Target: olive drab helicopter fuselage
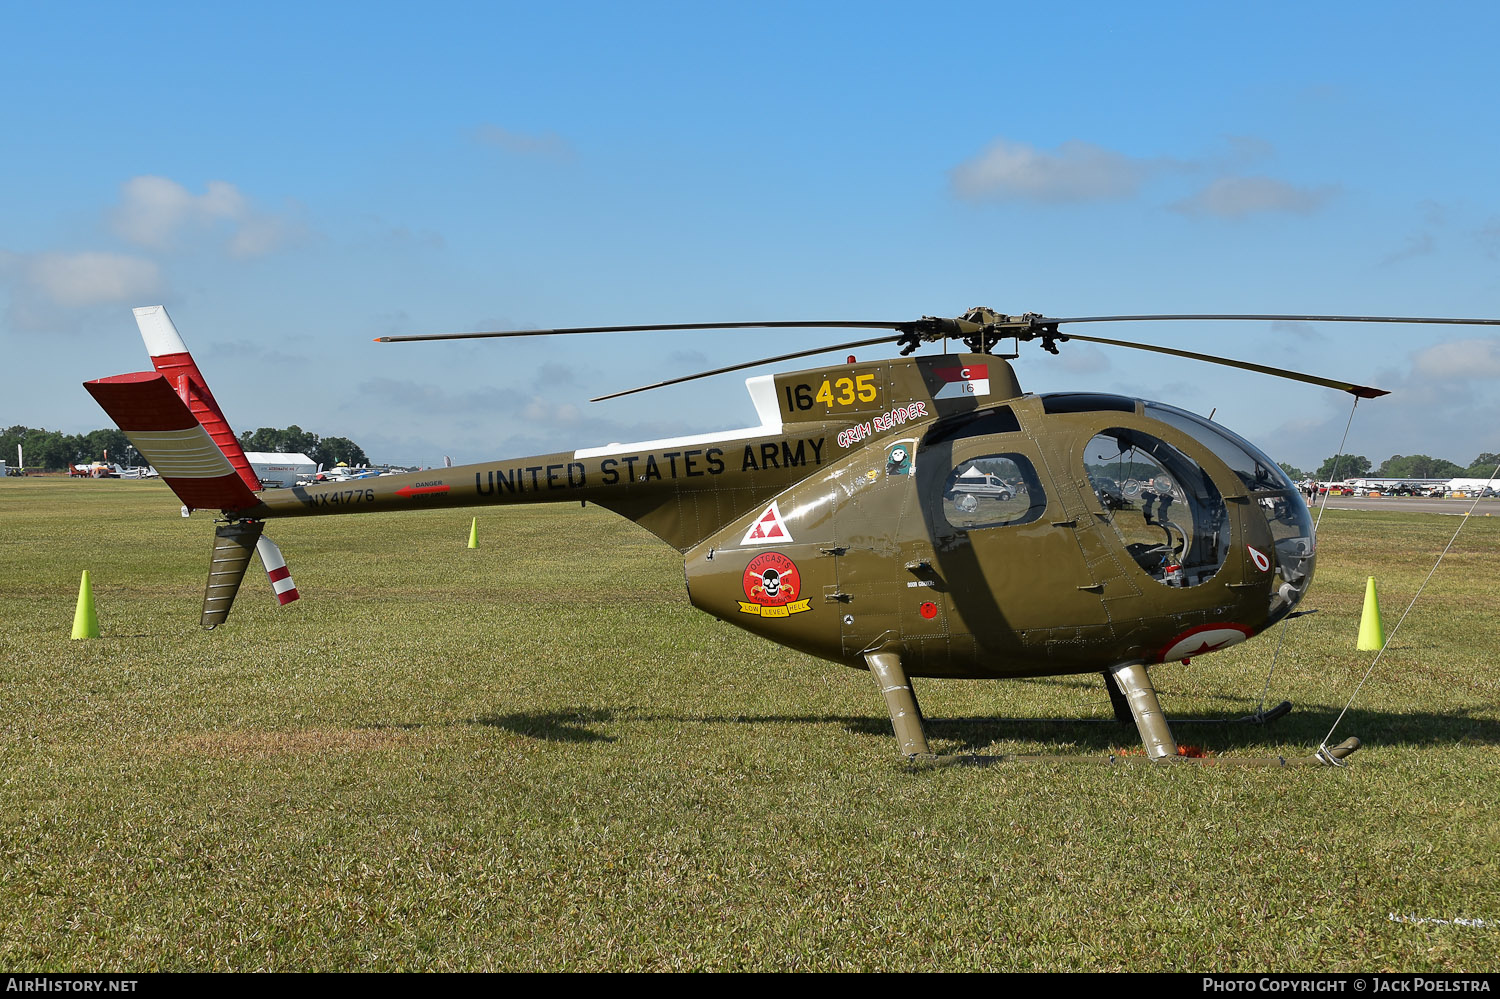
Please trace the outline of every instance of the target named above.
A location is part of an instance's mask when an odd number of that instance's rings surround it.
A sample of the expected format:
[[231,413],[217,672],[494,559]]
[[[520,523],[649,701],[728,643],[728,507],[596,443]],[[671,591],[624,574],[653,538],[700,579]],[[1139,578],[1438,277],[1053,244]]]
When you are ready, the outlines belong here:
[[[1244,640],[1289,613],[1304,593],[1314,563],[1311,520],[1299,492],[1272,460],[1220,427],[1180,410],[1112,395],[1022,395],[1009,364],[998,358],[967,354],[847,365],[750,380],[767,423],[748,432],[606,447],[366,480],[362,483],[264,491],[248,519],[446,506],[586,500],[635,520],[685,555],[688,594],[695,606],[730,623],[811,654],[861,668],[871,650],[899,649],[909,676],[995,678],[1101,671],[1101,659],[1150,663],[1182,659]],[[1146,520],[1138,503],[1113,512],[1103,505],[1087,471],[1131,453],[1169,502],[1166,516]],[[965,470],[996,468],[1020,490],[1008,499],[965,493]]]
[[[1025,394],[1006,358],[979,351],[840,364],[746,380],[760,424],[752,428],[323,484],[263,490],[164,308],[135,310],[155,369],[85,384],[188,507],[222,510],[201,623],[210,628],[226,619],[253,552],[258,552],[283,603],[297,595],[280,553],[262,532],[276,518],[546,502],[591,502],[634,521],[682,553],[692,605],[729,623],[809,654],[872,672],[887,703],[903,754],[924,757],[928,750],[910,677],[999,678],[1103,672],[1120,716],[1135,719],[1151,760],[1177,757],[1145,667],[1194,657],[1241,642],[1293,613],[1314,574],[1313,522],[1299,491],[1270,457],[1223,427],[1168,404],[1095,393]],[[888,325],[909,341],[966,334],[970,346],[988,350],[1003,317],[977,309],[962,319]],[[1224,362],[1372,395],[1381,392],[1239,362]],[[1315,758],[1333,764],[1358,746],[1353,740]],[[1048,349],[1064,337],[1044,324],[1036,334]],[[1011,317],[1006,335],[1038,317]]]

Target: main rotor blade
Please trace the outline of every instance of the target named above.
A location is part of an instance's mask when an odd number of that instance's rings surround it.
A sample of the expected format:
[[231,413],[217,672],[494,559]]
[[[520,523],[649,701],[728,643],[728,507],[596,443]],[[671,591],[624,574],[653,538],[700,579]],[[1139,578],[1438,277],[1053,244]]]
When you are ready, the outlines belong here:
[[1375,398],[1388,394],[1388,390],[1365,386],[1270,366],[1178,349],[1105,338],[1093,337],[1069,333],[1059,333],[1058,340],[1074,340],[1139,349],[1243,369],[1346,391],[1360,398]]
[[[682,323],[606,326],[388,336],[375,338],[375,342],[397,342],[629,332],[717,330],[760,328],[860,328],[903,329],[920,325],[920,321],[820,321],[771,321],[716,323]],[[1036,322],[1042,325],[1068,323],[1127,321],[1213,321],[1220,320],[1338,322],[1474,325],[1500,325],[1500,319],[1259,314],[1158,314],[1072,317],[1065,318],[1037,317]]]
[[1500,319],[1443,318],[1417,317],[1248,314],[1163,314],[1159,315],[1129,315],[1056,318],[1044,317],[1038,321],[1042,324],[1123,321],[1158,321],[1195,320],[1199,321],[1230,320],[1385,323],[1423,324],[1486,325],[1500,325]]
[[900,337],[878,337],[859,341],[827,346],[765,358],[675,378],[593,398],[590,402],[598,402],[698,379],[758,366],[820,354],[880,344],[896,342]]
[[626,332],[677,331],[760,328],[871,328],[896,329],[911,325],[911,321],[770,321],[766,322],[689,323],[585,327],[390,336],[375,338],[375,342],[393,342],[564,335]]

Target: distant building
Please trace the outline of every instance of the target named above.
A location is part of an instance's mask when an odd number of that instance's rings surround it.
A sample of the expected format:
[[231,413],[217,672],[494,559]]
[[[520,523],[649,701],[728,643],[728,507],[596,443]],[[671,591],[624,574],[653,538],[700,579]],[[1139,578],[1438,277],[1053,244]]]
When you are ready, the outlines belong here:
[[313,476],[319,468],[313,460],[301,453],[246,452],[246,457],[257,477],[266,488],[290,487],[300,478]]

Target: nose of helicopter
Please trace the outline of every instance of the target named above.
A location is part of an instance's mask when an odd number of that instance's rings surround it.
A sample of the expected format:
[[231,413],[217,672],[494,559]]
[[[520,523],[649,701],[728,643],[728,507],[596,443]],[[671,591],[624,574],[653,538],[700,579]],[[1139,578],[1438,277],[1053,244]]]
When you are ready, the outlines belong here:
[[1260,449],[1232,431],[1201,416],[1163,403],[1145,402],[1145,414],[1177,428],[1205,446],[1230,469],[1269,528],[1272,551],[1267,553],[1250,544],[1248,553],[1256,574],[1266,581],[1270,603],[1266,628],[1287,617],[1304,597],[1311,581],[1316,559],[1315,525],[1303,496],[1284,470]]
[[1316,561],[1316,541],[1314,520],[1299,490],[1291,488],[1274,491],[1274,495],[1259,497],[1258,502],[1271,530],[1275,548],[1276,564],[1272,582],[1270,625],[1279,622],[1292,612],[1305,596],[1314,574]]

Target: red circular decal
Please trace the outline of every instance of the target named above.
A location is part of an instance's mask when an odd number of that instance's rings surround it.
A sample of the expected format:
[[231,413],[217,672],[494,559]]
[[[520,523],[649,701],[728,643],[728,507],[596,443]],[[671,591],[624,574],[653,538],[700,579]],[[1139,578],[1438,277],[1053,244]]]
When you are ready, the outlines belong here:
[[935,618],[939,610],[934,602],[924,602],[920,607],[920,613],[923,618],[930,619]]
[[1252,629],[1237,623],[1225,622],[1199,625],[1179,634],[1159,653],[1160,661],[1182,660],[1243,642],[1253,634]]
[[791,559],[778,552],[767,552],[757,556],[749,563],[743,578],[743,587],[747,600],[764,607],[779,607],[797,600],[800,589],[800,573]]

